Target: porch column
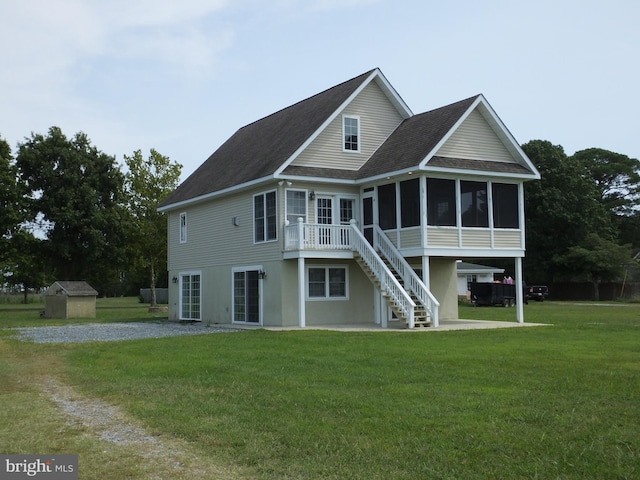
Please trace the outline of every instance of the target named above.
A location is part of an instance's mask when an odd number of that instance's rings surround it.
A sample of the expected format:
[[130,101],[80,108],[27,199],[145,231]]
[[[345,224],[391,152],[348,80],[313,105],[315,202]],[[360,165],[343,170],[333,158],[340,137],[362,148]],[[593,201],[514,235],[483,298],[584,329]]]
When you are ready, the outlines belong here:
[[516,299],[517,319],[518,323],[524,323],[524,309],[523,305],[524,301],[523,289],[522,268],[522,257],[515,257],[515,266],[516,288]]
[[305,285],[305,261],[303,257],[299,257],[298,260],[298,298],[299,306],[298,304],[299,327],[303,329],[306,325],[306,320],[305,316],[306,310]]

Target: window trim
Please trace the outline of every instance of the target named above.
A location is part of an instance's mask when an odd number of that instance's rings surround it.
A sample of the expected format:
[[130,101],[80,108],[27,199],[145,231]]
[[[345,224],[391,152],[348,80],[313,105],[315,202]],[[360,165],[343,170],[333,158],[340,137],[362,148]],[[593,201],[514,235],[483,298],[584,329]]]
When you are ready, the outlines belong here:
[[[307,301],[349,301],[349,266],[336,264],[327,265],[321,264],[312,264],[305,267],[305,296]],[[329,269],[340,269],[345,271],[345,296],[330,296],[329,287],[330,287],[329,274]],[[324,296],[310,296],[309,291],[309,280],[310,282],[309,271],[312,269],[322,269],[325,273],[325,292]]]
[[[345,153],[361,153],[362,146],[361,133],[361,121],[360,116],[356,115],[351,115],[343,114],[342,117],[342,129],[341,134],[342,146],[342,151]],[[350,149],[346,148],[346,137],[347,139],[346,130],[346,120],[357,120],[357,149]]]
[[[277,190],[273,189],[260,193],[254,194],[252,198],[253,220],[253,243],[258,244],[274,242],[278,241],[278,199]],[[256,219],[257,221],[256,212],[256,198],[262,196],[264,201],[264,221],[263,230],[264,240],[257,240]],[[273,238],[269,238],[268,234],[269,232],[269,227],[267,212],[267,195],[273,194],[275,203],[274,209],[275,209],[274,223],[275,229],[275,233]]]
[[187,212],[181,212],[179,215],[179,244],[183,244],[187,243]]

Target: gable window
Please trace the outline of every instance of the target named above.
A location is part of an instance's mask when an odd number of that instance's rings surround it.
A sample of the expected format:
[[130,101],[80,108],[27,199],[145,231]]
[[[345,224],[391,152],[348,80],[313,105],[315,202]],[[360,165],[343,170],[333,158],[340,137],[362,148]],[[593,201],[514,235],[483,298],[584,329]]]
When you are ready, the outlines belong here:
[[276,192],[272,191],[254,196],[254,239],[256,243],[277,240],[277,233],[276,196]]
[[419,179],[415,178],[407,181],[400,182],[401,223],[401,227],[405,227],[420,226],[420,190]]
[[185,320],[200,320],[201,279],[200,273],[190,272],[180,274],[180,319]]
[[460,182],[461,197],[462,227],[488,227],[487,186],[486,182],[464,181]]
[[519,228],[518,186],[514,184],[492,183],[493,220],[495,228]]
[[359,152],[360,150],[360,144],[359,140],[360,138],[359,126],[360,122],[358,117],[343,116],[343,141],[344,151]]
[[289,224],[295,224],[298,218],[302,218],[304,223],[306,222],[307,216],[307,196],[306,191],[300,190],[286,190],[286,218]]
[[347,267],[329,266],[331,267],[308,267],[307,272],[308,281],[307,288],[308,299],[348,299],[347,284]]
[[397,229],[396,202],[396,186],[394,182],[390,184],[382,185],[378,187],[378,203],[379,225],[382,230]]
[[427,223],[431,226],[456,226],[456,189],[454,180],[445,179],[427,178]]
[[187,213],[183,211],[180,215],[180,243],[187,243]]

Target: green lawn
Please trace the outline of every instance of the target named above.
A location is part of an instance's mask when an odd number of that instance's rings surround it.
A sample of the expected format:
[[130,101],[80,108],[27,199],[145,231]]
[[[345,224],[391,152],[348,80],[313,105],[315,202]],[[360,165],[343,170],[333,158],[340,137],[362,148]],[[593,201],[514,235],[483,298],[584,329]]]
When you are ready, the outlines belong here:
[[[404,332],[256,331],[203,336],[52,347],[20,344],[0,338],[11,351],[37,357],[39,349],[60,359],[59,374],[82,391],[120,405],[155,432],[187,440],[204,457],[229,465],[238,465],[259,479],[485,479],[489,478],[528,479],[640,479],[640,306],[606,306],[545,302],[525,306],[526,321],[554,324],[540,328],[408,333]],[[515,309],[460,307],[462,318],[515,320]]]

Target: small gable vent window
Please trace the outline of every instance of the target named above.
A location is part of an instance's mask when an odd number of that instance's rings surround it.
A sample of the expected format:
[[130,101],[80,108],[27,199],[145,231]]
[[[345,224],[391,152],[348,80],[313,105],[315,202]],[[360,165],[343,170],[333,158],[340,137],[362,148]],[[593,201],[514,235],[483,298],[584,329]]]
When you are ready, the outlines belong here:
[[344,116],[343,119],[343,127],[344,151],[356,152],[360,152],[360,122],[358,117]]
[[187,241],[187,216],[186,212],[184,212],[180,214],[180,218],[179,222],[180,226],[179,235],[180,243],[186,243]]

